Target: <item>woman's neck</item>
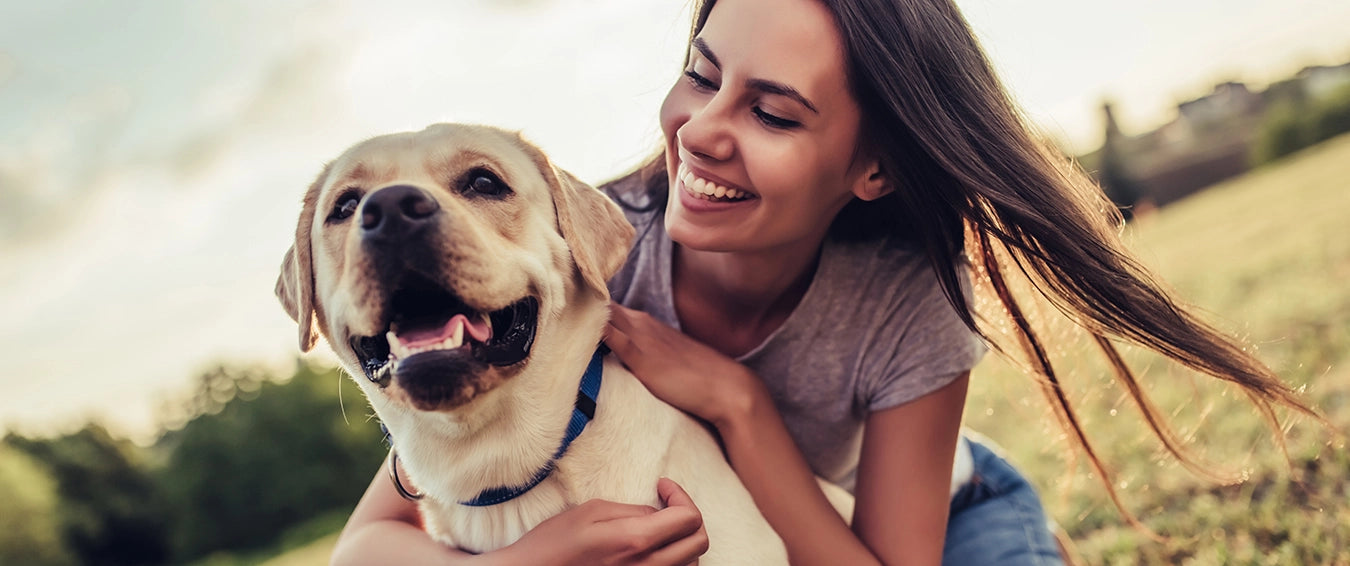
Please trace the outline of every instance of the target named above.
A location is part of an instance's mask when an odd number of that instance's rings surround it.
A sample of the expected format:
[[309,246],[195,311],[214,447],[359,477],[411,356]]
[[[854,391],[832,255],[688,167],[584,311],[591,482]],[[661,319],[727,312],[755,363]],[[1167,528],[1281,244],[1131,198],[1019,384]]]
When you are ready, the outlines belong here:
[[821,244],[748,253],[700,251],[674,244],[672,283],[676,313],[685,333],[733,357],[743,354],[757,346],[785,322],[807,291],[818,264]]

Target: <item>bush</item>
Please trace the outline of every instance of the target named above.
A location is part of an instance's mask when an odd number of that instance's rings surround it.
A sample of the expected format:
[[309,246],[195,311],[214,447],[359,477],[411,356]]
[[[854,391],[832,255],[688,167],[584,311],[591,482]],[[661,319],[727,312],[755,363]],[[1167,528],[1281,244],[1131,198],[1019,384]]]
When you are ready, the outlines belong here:
[[117,565],[161,564],[167,557],[167,524],[158,495],[139,449],[126,440],[115,439],[100,425],[90,424],[76,433],[50,439],[35,439],[12,435],[5,438],[5,444],[24,453],[42,466],[54,481],[59,499],[55,506],[63,544],[82,564]]
[[1269,163],[1300,150],[1350,131],[1350,85],[1322,99],[1310,102],[1300,98],[1286,97],[1274,103],[1267,111],[1253,151],[1252,158],[1254,164]]
[[[281,532],[320,515],[334,512],[349,513],[381,463],[386,451],[378,426],[366,418],[367,409],[354,409],[350,426],[344,419],[338,396],[339,384],[346,379],[338,370],[319,370],[301,363],[293,377],[283,383],[246,370],[219,368],[200,377],[198,391],[189,404],[197,413],[180,430],[166,433],[158,444],[169,456],[160,476],[162,488],[173,507],[175,556],[179,561],[195,559],[220,550],[243,551],[275,545]],[[351,401],[362,399],[357,392],[347,403],[359,407]]]
[[11,564],[64,566],[74,564],[74,559],[63,543],[57,511],[58,502],[55,481],[48,477],[40,465],[27,455],[8,446],[0,445],[0,501],[4,501],[5,510],[0,515],[0,564]]

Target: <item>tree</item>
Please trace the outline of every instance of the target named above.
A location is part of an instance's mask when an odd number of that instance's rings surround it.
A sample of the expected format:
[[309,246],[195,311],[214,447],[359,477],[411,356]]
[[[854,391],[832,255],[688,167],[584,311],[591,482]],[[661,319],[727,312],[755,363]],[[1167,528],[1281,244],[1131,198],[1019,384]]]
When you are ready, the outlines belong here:
[[195,413],[180,430],[164,433],[157,447],[169,455],[159,478],[173,509],[175,557],[181,560],[196,558],[212,551],[254,549],[272,544],[285,529],[323,513],[352,508],[387,452],[377,424],[368,420],[360,395],[349,392],[349,410],[356,413],[350,425],[344,420],[338,390],[345,377],[337,370],[320,370],[300,362],[292,378],[281,383],[254,371],[220,368],[202,375],[197,392],[187,404]]
[[167,525],[164,518],[163,506],[144,462],[144,454],[130,442],[113,438],[101,425],[90,424],[76,433],[49,439],[37,439],[11,435],[5,438],[5,444],[25,454],[41,465],[54,481],[59,498],[56,515],[64,545],[82,564],[115,565],[161,564],[167,557]]
[[46,473],[40,464],[27,455],[6,445],[0,445],[0,501],[4,501],[5,510],[0,515],[0,564],[20,564],[38,566],[63,566],[75,564],[75,560],[64,545],[58,513],[58,499],[55,482]]

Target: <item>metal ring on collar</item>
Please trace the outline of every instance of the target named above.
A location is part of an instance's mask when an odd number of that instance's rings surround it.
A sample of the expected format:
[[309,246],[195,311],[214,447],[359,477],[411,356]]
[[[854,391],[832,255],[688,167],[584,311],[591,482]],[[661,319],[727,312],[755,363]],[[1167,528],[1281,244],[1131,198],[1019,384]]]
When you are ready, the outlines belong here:
[[400,475],[398,469],[398,457],[396,451],[391,448],[389,462],[389,474],[392,482],[399,494],[405,499],[409,501],[417,501],[423,498],[424,494],[415,494],[405,488],[401,481]]

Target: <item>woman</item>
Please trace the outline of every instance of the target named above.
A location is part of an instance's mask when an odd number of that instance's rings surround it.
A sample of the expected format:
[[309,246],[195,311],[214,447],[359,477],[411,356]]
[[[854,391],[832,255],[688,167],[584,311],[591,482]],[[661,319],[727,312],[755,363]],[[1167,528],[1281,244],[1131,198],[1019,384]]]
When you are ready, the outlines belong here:
[[[1311,412],[1259,362],[1185,311],[1125,253],[1113,230],[1120,217],[1096,188],[1034,139],[1013,108],[951,0],[720,0],[699,6],[684,75],[662,106],[663,156],[608,188],[629,209],[640,236],[625,270],[611,283],[616,301],[642,311],[615,306],[606,343],[657,396],[715,425],[730,461],[787,547],[794,564],[1056,564],[1059,560],[1035,493],[1013,469],[979,443],[958,439],[969,371],[984,352],[970,308],[967,256],[985,274],[1067,425],[1101,472],[1038,342],[1003,283],[1004,268],[1027,273],[1041,293],[1096,336],[1110,360],[1119,361],[1107,336],[1139,342],[1184,364],[1241,385],[1266,410],[1275,402]],[[670,481],[661,483],[663,511],[600,502],[563,513],[498,553],[469,557],[438,546],[416,527],[416,511],[378,476],[338,541],[333,563],[508,563],[525,556],[527,563],[686,563],[707,544],[690,501]],[[815,473],[852,488],[858,500],[851,528],[833,512],[812,479]],[[1164,427],[1154,429],[1186,461]],[[1124,363],[1115,363],[1121,379],[1135,383]]]

